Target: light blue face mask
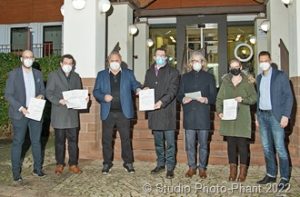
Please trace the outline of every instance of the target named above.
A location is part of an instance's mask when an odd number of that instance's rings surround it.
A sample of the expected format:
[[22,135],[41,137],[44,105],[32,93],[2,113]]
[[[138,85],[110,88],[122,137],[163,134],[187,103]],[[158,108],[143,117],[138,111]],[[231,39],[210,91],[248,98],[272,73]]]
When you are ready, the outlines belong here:
[[165,64],[166,62],[165,58],[164,58],[160,56],[159,56],[157,57],[156,58],[156,64],[161,66]]

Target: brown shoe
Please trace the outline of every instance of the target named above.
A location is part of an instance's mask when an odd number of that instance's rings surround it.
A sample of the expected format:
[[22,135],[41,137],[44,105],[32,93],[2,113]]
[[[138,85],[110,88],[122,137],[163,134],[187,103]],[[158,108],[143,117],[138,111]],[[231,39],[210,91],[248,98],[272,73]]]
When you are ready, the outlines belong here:
[[236,164],[232,164],[231,162],[230,167],[230,174],[228,180],[231,181],[235,181],[237,176],[237,165]]
[[64,165],[56,165],[55,172],[56,175],[61,175],[64,169]]
[[79,174],[82,173],[82,172],[78,166],[76,165],[72,165],[70,166],[69,167],[69,171],[75,174]]
[[240,170],[238,180],[240,182],[244,182],[246,178],[247,174],[248,166],[246,165],[241,164],[240,166]]
[[199,174],[200,178],[204,178],[203,179],[207,178],[207,175],[206,170],[201,168],[200,170],[199,168]]
[[196,169],[194,169],[190,167],[188,171],[186,172],[185,177],[189,177],[190,178],[194,175],[196,174]]

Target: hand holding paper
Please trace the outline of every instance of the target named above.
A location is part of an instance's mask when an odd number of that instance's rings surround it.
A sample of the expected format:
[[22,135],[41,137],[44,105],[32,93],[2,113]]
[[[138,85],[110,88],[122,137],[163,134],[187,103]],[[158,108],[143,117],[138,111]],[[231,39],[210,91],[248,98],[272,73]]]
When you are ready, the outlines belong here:
[[82,89],[84,90],[76,90],[64,91],[63,94],[63,99],[67,101],[66,104],[68,108],[79,109],[86,109],[87,107],[87,102],[86,98],[88,97],[88,90],[86,89]]
[[143,111],[154,110],[155,108],[155,98],[154,89],[145,89],[147,90],[143,89],[145,90],[140,90],[139,93],[139,111]]
[[40,121],[42,117],[44,108],[45,106],[46,101],[42,99],[32,98],[31,98],[27,111],[30,112],[25,115],[28,118],[38,121]]
[[222,120],[235,120],[237,117],[237,112],[238,102],[234,99],[226,99],[224,100],[223,101],[223,116]]

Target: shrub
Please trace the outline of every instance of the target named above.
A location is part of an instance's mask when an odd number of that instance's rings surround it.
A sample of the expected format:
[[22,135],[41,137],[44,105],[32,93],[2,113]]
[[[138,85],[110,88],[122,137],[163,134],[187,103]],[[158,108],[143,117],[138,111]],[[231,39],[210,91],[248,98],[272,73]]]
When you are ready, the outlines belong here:
[[[4,96],[6,81],[8,77],[8,73],[15,68],[19,66],[20,66],[20,61],[18,56],[14,54],[10,53],[0,53],[0,107],[0,138],[4,136],[9,136],[11,132],[11,124],[8,115],[8,103],[5,99]],[[45,82],[49,73],[57,68],[59,65],[60,56],[50,56],[48,57],[40,58],[36,59],[36,63],[34,66],[38,67],[42,71]],[[49,114],[45,114],[45,116],[49,116]]]

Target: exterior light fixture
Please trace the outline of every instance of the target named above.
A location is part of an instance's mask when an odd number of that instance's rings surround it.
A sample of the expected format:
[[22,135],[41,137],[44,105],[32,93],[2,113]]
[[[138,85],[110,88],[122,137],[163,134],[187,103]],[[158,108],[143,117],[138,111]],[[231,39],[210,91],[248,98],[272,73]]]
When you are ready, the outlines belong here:
[[281,0],[282,4],[283,3],[287,8],[289,4],[290,5],[293,1],[294,0]]
[[153,40],[150,38],[149,37],[146,41],[146,43],[148,47],[152,47],[154,44]]
[[265,32],[268,32],[270,28],[270,21],[268,20],[264,20],[260,25],[260,29]]
[[86,0],[72,0],[72,4],[73,6],[76,10],[80,10],[84,8],[86,4]]
[[64,15],[64,4],[63,4],[60,9],[60,11],[63,17]]
[[111,4],[109,0],[99,0],[98,6],[98,10],[99,9],[101,13],[105,13],[110,9],[111,5]]
[[132,24],[133,25],[129,25],[129,34],[131,35],[135,35],[138,31],[138,27],[137,29],[136,25]]
[[255,36],[251,36],[249,39],[250,43],[254,45],[255,43],[256,45],[256,37]]

